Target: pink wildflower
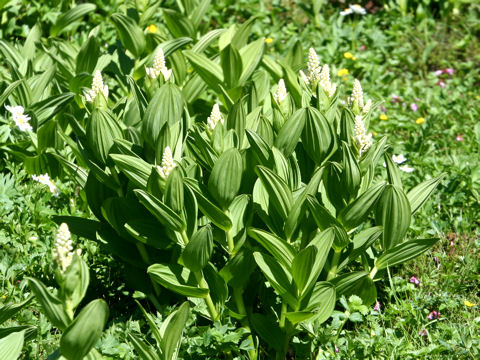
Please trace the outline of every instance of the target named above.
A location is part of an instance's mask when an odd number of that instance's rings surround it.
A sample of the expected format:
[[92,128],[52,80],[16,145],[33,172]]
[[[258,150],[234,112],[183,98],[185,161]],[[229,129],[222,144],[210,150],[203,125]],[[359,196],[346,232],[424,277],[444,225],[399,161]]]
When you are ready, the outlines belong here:
[[457,135],[456,140],[460,142],[463,141],[463,137],[461,135]]
[[411,110],[415,112],[419,109],[418,108],[417,104],[413,103],[410,105]]
[[413,275],[409,280],[409,282],[415,284],[415,285],[419,285],[420,283],[420,281]]
[[443,70],[436,70],[434,73],[437,77],[442,75],[443,74]]
[[426,336],[427,336],[427,332],[426,329],[422,329],[418,334],[423,337]]
[[363,44],[360,48],[361,51],[365,51],[366,50],[366,46],[364,45]]
[[401,100],[402,99],[398,96],[394,94],[391,95],[392,99],[391,102],[394,103],[400,102]]
[[436,311],[433,311],[429,313],[426,318],[430,320],[432,320],[440,318],[441,313]]
[[446,85],[445,82],[441,81],[440,80],[437,84],[443,88],[445,88]]
[[454,71],[454,69],[452,68],[448,68],[444,70],[444,72],[450,74],[448,75],[453,75]]
[[381,309],[381,305],[379,301],[377,301],[373,309],[375,311],[379,312]]
[[386,111],[386,107],[384,105],[380,105],[379,107],[382,112],[385,113]]
[[334,345],[335,349],[335,353],[338,353],[339,351],[339,349],[336,344]]

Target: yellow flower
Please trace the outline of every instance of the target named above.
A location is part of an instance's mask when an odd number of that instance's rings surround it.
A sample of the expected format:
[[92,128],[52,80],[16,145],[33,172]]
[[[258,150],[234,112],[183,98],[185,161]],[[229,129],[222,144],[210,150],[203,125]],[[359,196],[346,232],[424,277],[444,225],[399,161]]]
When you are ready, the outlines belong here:
[[2,299],[6,299],[6,295],[2,295]]
[[380,114],[379,119],[384,121],[388,120],[388,116],[384,114]]
[[273,43],[274,39],[269,37],[265,39],[265,43],[268,44],[269,44]]
[[470,95],[473,95],[473,93],[474,92],[470,91],[469,90],[468,95],[472,96]]
[[377,136],[379,134],[377,132],[373,131],[372,134],[373,136]]
[[476,306],[476,304],[471,302],[467,300],[464,300],[464,305],[468,307],[472,307]]
[[157,32],[158,28],[156,25],[152,24],[150,25],[146,28],[147,32],[152,33],[152,34]]
[[350,59],[355,60],[355,59],[354,55],[350,52],[346,52],[345,51],[344,56],[346,59]]
[[421,117],[416,120],[416,124],[420,125],[424,123],[425,122],[425,118]]
[[343,69],[338,70],[337,75],[340,77],[345,76],[349,74],[349,70],[345,68],[341,68]]
[[478,101],[480,98],[480,96],[477,95],[476,98]]
[[343,77],[343,81],[347,82],[346,81],[349,79],[347,77]]

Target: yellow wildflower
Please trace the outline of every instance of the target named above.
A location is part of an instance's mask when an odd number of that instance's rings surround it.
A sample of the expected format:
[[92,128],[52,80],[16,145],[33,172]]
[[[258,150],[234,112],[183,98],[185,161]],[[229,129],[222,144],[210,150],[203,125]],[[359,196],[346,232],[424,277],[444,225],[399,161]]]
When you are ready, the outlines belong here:
[[152,24],[150,25],[146,28],[147,32],[152,33],[152,34],[157,32],[158,28],[156,25]]
[[472,307],[476,306],[476,304],[471,302],[467,300],[464,300],[464,305],[468,307]]
[[379,134],[377,132],[373,131],[372,134],[373,136],[377,136]]
[[477,95],[476,98],[478,101],[480,98],[480,96]]
[[350,52],[346,52],[345,51],[344,56],[346,59],[350,59],[355,60],[355,59],[354,55]]
[[470,91],[469,90],[468,95],[472,96],[470,95],[473,95],[473,93],[474,92]]
[[424,123],[425,122],[425,118],[421,117],[416,120],[416,124],[420,125]]
[[269,44],[273,43],[274,39],[269,37],[265,39],[265,43],[268,44]]
[[379,119],[384,121],[388,120],[388,116],[384,114],[380,114]]
[[345,68],[341,68],[343,69],[338,70],[337,75],[340,77],[345,76],[349,74],[349,70]]

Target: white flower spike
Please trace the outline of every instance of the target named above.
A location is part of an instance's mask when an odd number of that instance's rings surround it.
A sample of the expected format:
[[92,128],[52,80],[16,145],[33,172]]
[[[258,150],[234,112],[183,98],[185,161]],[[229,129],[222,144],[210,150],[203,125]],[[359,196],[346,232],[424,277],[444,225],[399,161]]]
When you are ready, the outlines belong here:
[[218,104],[214,104],[210,115],[207,119],[207,128],[211,131],[213,131],[218,123],[224,124],[224,120],[220,111],[219,106]]
[[168,81],[172,73],[172,70],[166,67],[165,56],[162,48],[159,48],[155,56],[153,64],[153,67],[149,67],[145,68],[146,73],[150,78],[155,79],[161,74],[162,74],[165,81]]
[[80,255],[82,250],[78,249],[75,253],[73,250],[71,236],[67,223],[62,223],[58,229],[57,232],[55,244],[55,249],[53,250],[53,254],[62,274],[64,273],[71,264],[73,259],[74,254]]
[[94,74],[94,75],[92,83],[92,88],[89,90],[84,94],[87,101],[93,103],[98,94],[102,93],[106,100],[108,97],[109,91],[108,86],[104,84],[101,72],[100,70],[96,70]]
[[60,193],[60,191],[53,181],[52,181],[47,173],[38,176],[34,175],[33,174],[32,179],[40,183],[49,187],[49,191],[55,196],[58,197]]
[[354,131],[354,138],[356,143],[359,150],[360,156],[368,150],[371,146],[373,142],[371,133],[367,134],[363,120],[361,115],[355,116]]
[[363,109],[364,105],[363,91],[359,80],[355,78],[354,82],[352,94],[352,101],[354,105],[357,104],[357,105],[360,110]]
[[274,100],[279,104],[285,100],[287,98],[288,94],[285,84],[284,80],[282,79],[280,79],[278,83],[278,86],[276,91],[274,95]]
[[319,80],[320,76],[321,68],[317,53],[316,52],[313,48],[309,48],[309,53],[307,65],[309,83],[313,83]]
[[319,76],[320,80],[319,83],[322,88],[330,99],[335,93],[337,85],[335,83],[331,83],[330,78],[330,69],[328,64],[324,64],[321,71]]
[[30,118],[28,115],[24,114],[24,110],[23,106],[11,106],[5,105],[6,110],[10,112],[15,123],[19,130],[23,132],[28,131],[32,131],[33,129],[30,124],[29,122]]
[[157,166],[158,171],[159,171],[162,178],[167,179],[172,170],[176,167],[176,165],[173,159],[173,155],[170,147],[168,145],[164,150],[162,157],[162,161],[161,166]]

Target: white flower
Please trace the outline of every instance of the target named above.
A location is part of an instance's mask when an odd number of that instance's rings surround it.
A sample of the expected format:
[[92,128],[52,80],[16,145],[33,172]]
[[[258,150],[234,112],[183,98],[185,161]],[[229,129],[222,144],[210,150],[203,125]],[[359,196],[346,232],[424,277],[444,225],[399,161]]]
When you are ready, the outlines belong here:
[[359,150],[360,156],[368,150],[371,146],[373,142],[371,133],[367,134],[366,131],[362,116],[358,115],[355,116],[354,131],[354,138],[356,143]]
[[362,15],[366,15],[366,10],[362,6],[358,4],[353,4],[355,5],[349,5],[349,7],[354,13]]
[[307,61],[308,78],[310,83],[313,83],[319,80],[320,77],[320,73],[322,69],[317,54],[313,48],[310,48],[309,50],[308,63]]
[[414,168],[411,167],[407,165],[401,165],[403,166],[399,166],[399,168],[400,170],[405,172],[410,173],[414,171]]
[[341,14],[339,15],[344,16],[349,15],[353,13],[353,10],[351,8],[347,8],[339,13]]
[[61,272],[64,273],[71,264],[73,259],[74,254],[80,255],[82,250],[78,249],[75,253],[73,250],[71,236],[67,223],[62,223],[58,229],[57,232],[55,244],[55,248],[53,252],[54,257],[59,267]]
[[330,69],[328,64],[324,64],[319,75],[319,79],[320,79],[319,83],[322,88],[325,92],[330,99],[335,93],[337,85],[335,83],[331,83],[330,78]]
[[274,95],[274,100],[279,104],[284,100],[287,98],[288,94],[285,84],[284,80],[282,79],[280,79],[278,83],[277,89],[275,94]]
[[399,154],[401,155],[392,155],[392,159],[396,164],[400,164],[404,163],[407,159],[405,158],[403,154]]
[[108,98],[109,90],[107,85],[104,85],[103,79],[100,70],[96,70],[94,74],[92,84],[92,88],[86,92],[84,94],[87,101],[93,103],[98,94],[102,93],[106,100]]
[[5,107],[12,115],[13,120],[14,120],[16,125],[19,129],[19,130],[23,132],[27,131],[31,131],[33,130],[30,124],[29,123],[30,118],[28,115],[24,114],[24,110],[23,106],[10,106],[6,105]]
[[166,179],[169,175],[176,165],[173,159],[173,155],[170,147],[168,145],[164,150],[164,152],[162,156],[162,161],[161,166],[157,166],[158,171],[159,171],[162,178]]
[[224,124],[224,120],[220,111],[219,106],[218,104],[214,104],[210,115],[207,119],[207,128],[211,131],[213,131],[218,123]]
[[359,108],[359,109],[363,109],[364,105],[363,92],[359,79],[355,79],[354,82],[352,94],[352,101],[354,106],[356,103]]
[[60,193],[60,191],[53,181],[52,181],[47,173],[38,176],[34,175],[33,174],[32,179],[39,182],[40,183],[49,187],[49,191],[55,196],[58,197]]
[[148,67],[145,69],[147,74],[150,78],[155,79],[161,74],[163,75],[165,81],[168,81],[172,73],[172,70],[167,68],[166,65],[164,53],[162,48],[159,48],[155,56],[153,64],[153,67]]

